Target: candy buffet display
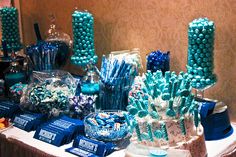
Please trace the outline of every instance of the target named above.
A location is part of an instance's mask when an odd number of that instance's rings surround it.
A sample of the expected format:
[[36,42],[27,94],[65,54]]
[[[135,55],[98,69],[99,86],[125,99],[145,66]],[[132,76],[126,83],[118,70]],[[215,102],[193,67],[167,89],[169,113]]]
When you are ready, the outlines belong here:
[[191,86],[197,89],[204,89],[212,85],[216,82],[216,76],[213,72],[214,68],[214,41],[215,27],[214,22],[209,20],[206,18],[201,18],[193,20],[190,24],[189,22],[188,33],[188,57],[187,70],[190,75],[192,79]]
[[64,113],[64,114],[69,113],[69,98],[72,98],[75,94],[77,86],[77,82],[76,81],[72,76],[72,75],[67,72],[63,71],[56,70],[54,71],[35,72],[34,71],[32,80],[25,91],[21,99],[21,104],[22,108],[24,108],[30,111],[41,113],[48,114],[49,117],[52,117],[57,116]]
[[85,118],[84,120],[85,130],[86,135],[92,138],[103,141],[117,141],[123,139],[127,136],[129,132],[127,123],[126,122],[126,118],[124,117],[127,117],[128,121],[130,118],[125,114],[127,113],[119,112],[99,112],[97,113],[92,113],[86,117]]
[[7,48],[8,52],[12,52],[12,51],[16,52],[23,48],[20,40],[19,26],[18,15],[18,11],[16,8],[12,7],[4,7],[0,9],[1,24],[2,32],[2,41],[5,41],[7,45]]
[[[25,54],[32,65],[32,69],[28,66],[23,68],[24,57],[20,58],[16,56],[17,52],[23,48],[21,42],[19,30],[18,13],[17,9],[13,7],[2,7],[0,12],[2,31],[2,43],[3,55],[0,59],[0,65],[4,70],[0,71],[0,95],[7,90],[8,100],[0,100],[0,130],[9,126],[9,120],[16,127],[29,132],[35,130],[34,138],[59,147],[65,144],[73,143],[72,147],[64,150],[78,156],[107,156],[112,152],[119,149],[118,142],[126,148],[125,141],[129,144],[125,152],[126,156],[176,156],[181,156],[203,157],[207,156],[205,140],[214,140],[228,137],[233,131],[229,118],[227,106],[220,102],[198,97],[199,93],[212,86],[217,82],[214,72],[214,47],[215,23],[206,18],[198,18],[188,24],[188,48],[187,73],[182,71],[178,74],[170,69],[170,51],[164,52],[159,50],[150,52],[146,57],[146,67],[147,71],[143,73],[143,68],[140,49],[136,48],[129,50],[111,51],[108,55],[104,54],[101,59],[101,69],[95,67],[99,59],[95,52],[94,31],[94,17],[90,12],[76,10],[71,14],[72,22],[73,44],[69,35],[59,30],[56,25],[54,15],[51,16],[50,23],[46,38],[42,39],[38,23],[33,24],[37,42],[26,47]],[[73,77],[69,72],[55,69],[65,68],[68,58],[72,64],[81,68],[86,71],[86,75],[79,76],[79,80]],[[26,71],[31,74],[30,80],[27,85],[28,76],[25,69],[31,69]],[[192,89],[196,89],[196,95],[192,94]],[[67,69],[72,72],[76,70]],[[5,69],[5,62],[8,63]]]
[[170,69],[170,53],[168,50],[165,54],[165,52],[162,52],[159,50],[155,51],[154,51],[150,53],[147,57],[147,70],[150,70],[152,72],[156,72],[158,70],[162,71],[163,75],[166,71],[169,71]]
[[206,156],[206,150],[204,138],[203,129],[200,124],[200,120],[198,110],[198,103],[194,102],[194,97],[191,93],[190,79],[188,75],[182,72],[178,75],[173,72],[166,71],[164,76],[162,76],[162,72],[158,71],[153,74],[149,71],[142,76],[136,77],[129,96],[129,104],[127,107],[128,112],[136,118],[128,122],[130,129],[133,134],[131,141],[134,143],[142,145],[155,146],[161,149],[166,149],[170,148],[179,149],[185,149],[190,151],[193,157],[202,157]]

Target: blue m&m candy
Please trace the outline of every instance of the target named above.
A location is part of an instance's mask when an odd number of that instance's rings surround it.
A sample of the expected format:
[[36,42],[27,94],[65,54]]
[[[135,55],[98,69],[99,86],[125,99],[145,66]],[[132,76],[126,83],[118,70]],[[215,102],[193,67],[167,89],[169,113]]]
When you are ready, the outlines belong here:
[[159,51],[154,51],[150,53],[147,57],[147,70],[150,70],[152,72],[156,72],[157,70],[161,70],[163,74],[167,71],[169,71],[170,67],[169,62],[170,62],[170,58],[169,56],[170,52],[169,51],[165,53],[166,52],[162,52],[158,50]]

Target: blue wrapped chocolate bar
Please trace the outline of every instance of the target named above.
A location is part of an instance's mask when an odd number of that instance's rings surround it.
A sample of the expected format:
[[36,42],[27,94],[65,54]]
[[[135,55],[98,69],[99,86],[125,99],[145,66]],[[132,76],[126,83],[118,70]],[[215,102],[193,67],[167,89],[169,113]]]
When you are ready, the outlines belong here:
[[15,117],[13,121],[13,125],[21,129],[29,132],[30,131],[35,130],[38,126],[42,124],[46,118],[46,115],[45,114],[41,114],[26,112],[28,113],[20,114],[16,116]]
[[87,151],[83,150],[79,148],[76,148],[73,147],[66,149],[66,153],[67,152],[71,153],[80,157],[98,157],[100,156],[94,155],[94,154]]
[[6,100],[0,100],[0,117],[11,118],[13,118],[15,114],[20,113],[21,111],[19,105],[19,104]]
[[106,142],[99,141],[92,139],[87,138],[83,136],[80,135],[76,137],[74,141],[73,146],[74,148],[78,148],[85,151],[92,153],[101,157],[102,157],[109,154],[114,151],[115,147],[115,144],[114,144],[110,142],[104,143]]
[[70,143],[78,134],[84,134],[84,126],[83,121],[75,119],[70,118],[66,116],[63,116],[59,118],[56,118],[44,124],[37,129],[34,135],[34,138],[56,146],[60,146],[64,144]]

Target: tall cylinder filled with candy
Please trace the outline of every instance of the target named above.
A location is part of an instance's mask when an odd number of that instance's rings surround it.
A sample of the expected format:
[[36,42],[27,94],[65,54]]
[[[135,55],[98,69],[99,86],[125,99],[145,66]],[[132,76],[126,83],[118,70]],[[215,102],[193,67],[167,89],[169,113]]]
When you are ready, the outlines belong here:
[[95,55],[94,40],[94,19],[92,14],[88,12],[84,12],[78,11],[76,9],[72,15],[73,36],[73,50],[74,54],[71,58],[71,62],[76,65],[84,67],[89,64],[96,64],[98,59],[99,58]]
[[[95,54],[94,39],[94,19],[92,14],[86,11],[79,11],[77,10],[73,12],[72,16],[73,38],[73,53],[74,53],[71,57],[71,62],[77,66],[81,67],[86,71],[87,71],[86,75],[82,78],[81,87],[81,92],[80,97],[83,97],[88,98],[88,96],[94,100],[94,102],[97,98],[99,93],[99,77],[97,73],[95,64],[97,63],[98,59],[97,55]],[[92,105],[94,106],[88,105],[93,108],[93,109],[88,109],[92,111],[95,108],[95,104]]]
[[192,87],[202,91],[207,88],[215,84],[216,80],[216,76],[213,72],[214,68],[214,39],[215,27],[214,22],[206,18],[198,18],[200,19],[196,19],[189,23],[188,32],[188,57],[187,70],[192,80]]
[[5,7],[0,10],[1,21],[2,23],[2,41],[4,41],[8,44],[7,45],[8,52],[14,51],[15,52],[20,51],[18,50],[22,49],[22,45],[20,39],[19,27],[18,16],[18,11],[16,8],[12,7]]

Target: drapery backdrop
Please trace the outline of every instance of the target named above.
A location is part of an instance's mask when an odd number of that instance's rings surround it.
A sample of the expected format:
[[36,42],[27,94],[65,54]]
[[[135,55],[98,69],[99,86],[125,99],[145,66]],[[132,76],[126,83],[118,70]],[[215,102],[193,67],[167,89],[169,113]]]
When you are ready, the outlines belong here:
[[[33,23],[38,22],[43,33],[45,33],[49,27],[49,14],[54,14],[56,17],[56,24],[61,30],[72,35],[72,31],[71,14],[76,7],[80,10],[88,10],[95,16],[95,44],[96,52],[99,57],[113,50],[130,49],[136,47],[140,48],[143,61],[144,64],[146,59],[146,54],[153,50],[159,49],[165,51],[169,50],[171,53],[171,70],[179,71],[182,70],[186,71],[185,66],[187,62],[187,31],[188,23],[194,19],[200,17],[207,17],[215,22],[216,27],[215,38],[215,72],[218,77],[218,81],[216,85],[206,91],[206,97],[223,101],[230,107],[231,119],[236,119],[236,39],[236,0],[167,0],[79,0],[20,0],[22,22],[23,38],[25,44],[29,44],[35,42],[35,36],[33,30]],[[73,66],[68,63],[66,69],[72,71],[76,71]]]

